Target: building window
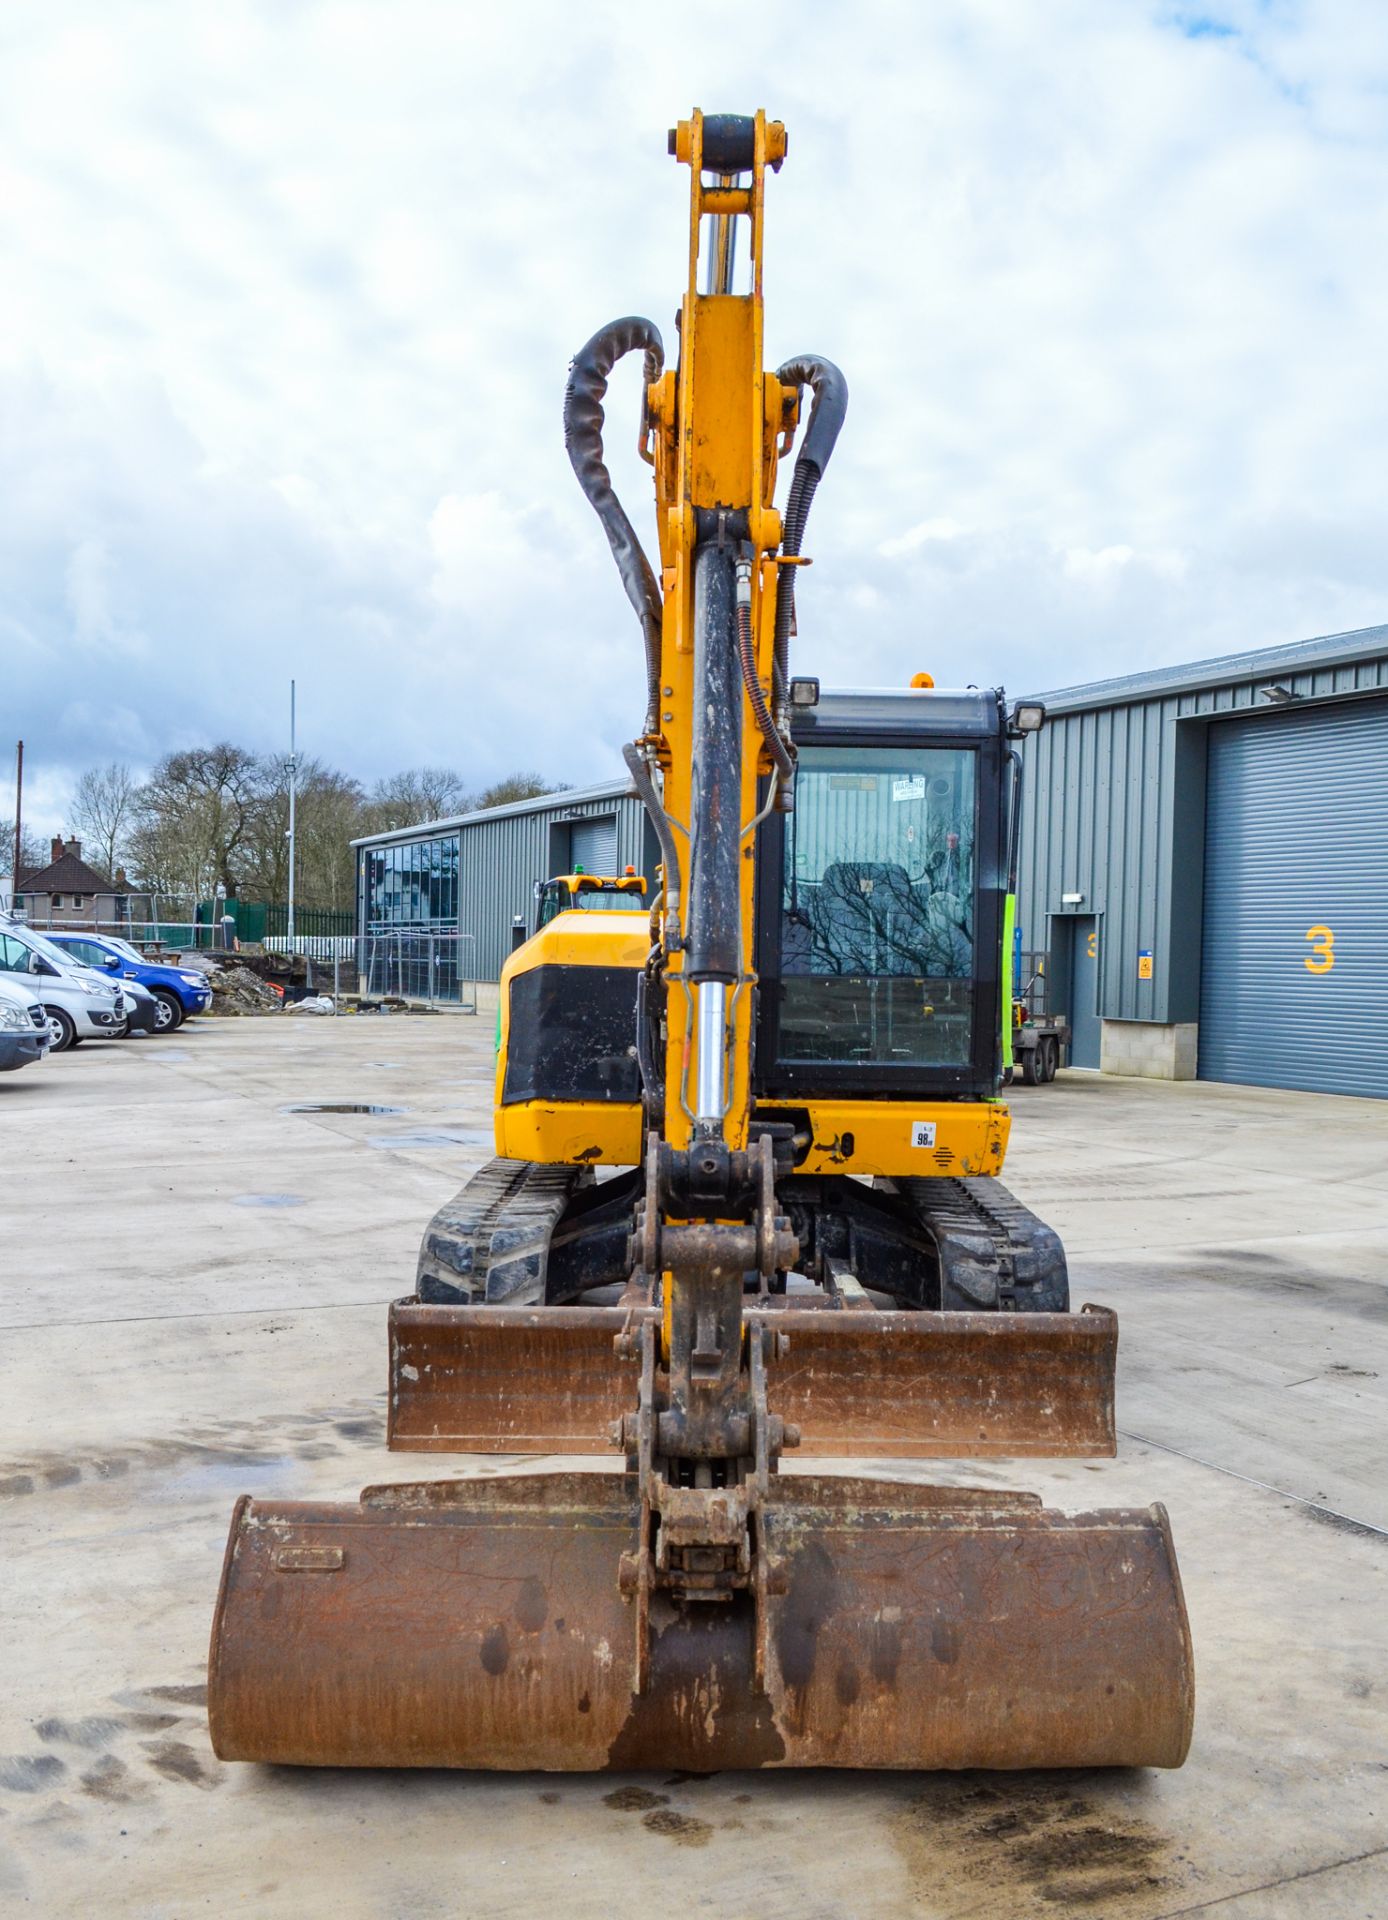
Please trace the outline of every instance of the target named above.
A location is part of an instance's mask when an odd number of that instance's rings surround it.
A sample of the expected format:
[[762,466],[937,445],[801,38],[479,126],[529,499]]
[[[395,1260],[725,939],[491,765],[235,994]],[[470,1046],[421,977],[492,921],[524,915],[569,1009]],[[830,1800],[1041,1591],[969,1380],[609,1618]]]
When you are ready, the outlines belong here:
[[365,863],[365,923],[367,932],[379,932],[397,928],[418,931],[456,931],[458,914],[457,886],[459,843],[456,835],[392,845],[370,850]]

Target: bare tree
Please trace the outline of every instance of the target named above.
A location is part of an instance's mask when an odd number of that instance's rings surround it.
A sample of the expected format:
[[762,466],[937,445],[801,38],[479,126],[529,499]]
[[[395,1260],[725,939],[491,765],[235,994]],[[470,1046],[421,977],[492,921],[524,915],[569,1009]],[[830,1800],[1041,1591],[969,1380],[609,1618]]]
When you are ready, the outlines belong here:
[[[350,841],[364,830],[364,796],[360,783],[313,758],[300,755],[296,783],[296,899],[305,906],[350,909],[354,899],[354,859]],[[281,754],[261,762],[261,796],[247,844],[248,870],[245,885],[253,898],[280,903],[287,899],[289,756]]]
[[[22,872],[38,870],[49,864],[45,842],[29,827],[25,826],[21,830],[20,868]],[[14,821],[12,817],[0,821],[0,873],[9,874],[14,862]]]
[[474,804],[459,774],[454,769],[425,767],[403,771],[378,781],[372,789],[362,832],[390,831],[457,814]]
[[486,789],[472,804],[478,808],[487,808],[505,805],[569,790],[568,783],[551,781],[533,772],[517,772],[506,776]]
[[165,755],[135,796],[136,823],[130,837],[131,853],[141,875],[156,892],[172,896],[204,897],[220,881],[235,896],[241,867],[248,864],[247,846],[262,794],[260,763],[254,755],[229,743]]
[[[74,819],[109,865],[123,857],[147,888],[173,902],[206,899],[220,880],[231,896],[282,903],[288,894],[288,756],[259,757],[226,742],[165,755],[141,786],[131,785],[128,770],[115,765],[91,770],[82,777]],[[517,772],[494,784],[480,797],[469,794],[458,771],[445,767],[410,768],[378,781],[368,797],[355,779],[310,757],[300,757],[296,789],[296,897],[303,905],[350,909],[355,897],[355,858],[350,841],[365,834],[415,826],[484,805],[496,806],[566,789],[532,772]]]
[[128,766],[113,762],[87,769],[79,779],[71,812],[71,818],[94,865],[110,879],[125,852],[127,839],[134,824],[136,785]]

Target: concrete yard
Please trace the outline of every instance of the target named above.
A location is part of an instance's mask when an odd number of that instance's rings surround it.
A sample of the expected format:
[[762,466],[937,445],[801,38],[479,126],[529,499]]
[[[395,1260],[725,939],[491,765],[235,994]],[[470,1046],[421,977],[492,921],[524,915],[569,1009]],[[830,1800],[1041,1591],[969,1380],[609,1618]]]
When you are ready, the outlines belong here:
[[[1365,1920],[1388,1909],[1388,1102],[1064,1075],[1051,1088],[1017,1089],[1010,1182],[1067,1240],[1076,1294],[1120,1313],[1119,1458],[1114,1462],[931,1469],[942,1477],[1031,1486],[1062,1507],[1165,1501],[1171,1512],[1195,1637],[1199,1704],[1192,1758],[1177,1774],[562,1776],[313,1773],[218,1765],[210,1753],[202,1705],[207,1631],[233,1497],[242,1491],[352,1498],[367,1481],[467,1469],[468,1462],[384,1452],[385,1303],[409,1289],[422,1224],[490,1148],[491,1019],[480,1017],[205,1020],[168,1040],[86,1047],[0,1082],[7,1176],[0,1400],[0,1913],[56,1916],[252,1915],[339,1920],[705,1914],[733,1920],[972,1920],[972,1916]],[[301,1114],[286,1108],[308,1101],[395,1105],[400,1114]]]

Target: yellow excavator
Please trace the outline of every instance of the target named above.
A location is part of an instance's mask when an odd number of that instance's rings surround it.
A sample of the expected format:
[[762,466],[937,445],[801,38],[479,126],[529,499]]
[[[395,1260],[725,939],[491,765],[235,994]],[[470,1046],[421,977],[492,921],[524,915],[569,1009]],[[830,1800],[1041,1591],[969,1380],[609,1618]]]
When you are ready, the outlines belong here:
[[[1180,1765],[1194,1714],[1191,1645],[1168,1522],[1161,1507],[1051,1512],[1029,1493],[865,1475],[861,1462],[1113,1455],[1116,1323],[1109,1310],[1071,1311],[1060,1241],[998,1182],[1010,1123],[998,1095],[1009,1035],[1010,888],[1020,770],[1016,739],[1045,716],[974,688],[828,693],[789,666],[807,516],[846,412],[844,377],[821,356],[763,369],[763,192],[787,154],[780,122],[695,112],[669,140],[691,177],[687,278],[672,369],[653,323],[629,317],[601,330],[573,360],[564,409],[569,458],[605,530],[645,636],[647,712],[625,758],[659,841],[661,868],[650,913],[560,910],[510,957],[502,978],[494,1157],[428,1227],[415,1292],[390,1310],[389,1446],[426,1453],[561,1457],[558,1465],[369,1487],[353,1505],[242,1499],[233,1516],[210,1655],[209,1719],[221,1758],[312,1765],[539,1769]],[[644,357],[639,448],[654,470],[660,569],[653,568],[614,492],[603,454],[604,398],[611,369],[628,352]],[[784,507],[774,485],[808,408]]]

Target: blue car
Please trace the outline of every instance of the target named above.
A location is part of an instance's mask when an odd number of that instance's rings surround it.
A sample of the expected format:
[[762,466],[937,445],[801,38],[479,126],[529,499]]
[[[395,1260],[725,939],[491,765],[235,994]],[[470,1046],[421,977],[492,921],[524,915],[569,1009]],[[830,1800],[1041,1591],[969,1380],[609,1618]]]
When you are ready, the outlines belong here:
[[154,1031],[161,1033],[173,1032],[191,1014],[206,1012],[212,1001],[211,991],[204,973],[148,961],[127,941],[111,935],[49,930],[46,936],[70,953],[81,965],[130,980],[146,987],[156,998]]

